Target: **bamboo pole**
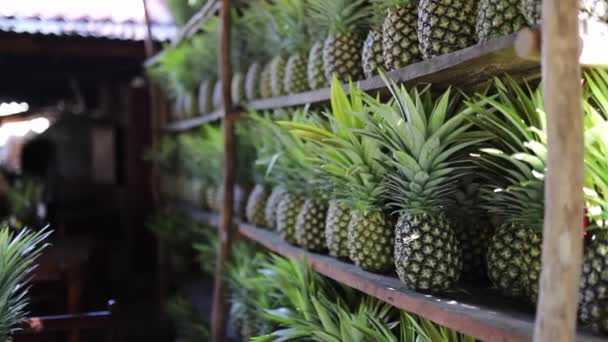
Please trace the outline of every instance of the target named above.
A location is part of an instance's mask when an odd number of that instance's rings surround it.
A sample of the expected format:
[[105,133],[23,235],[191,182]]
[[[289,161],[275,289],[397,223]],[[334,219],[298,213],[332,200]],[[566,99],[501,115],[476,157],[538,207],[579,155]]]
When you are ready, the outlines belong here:
[[236,116],[233,112],[233,107],[231,95],[231,62],[230,50],[231,0],[222,0],[221,12],[221,30],[219,68],[221,73],[222,90],[224,111],[223,123],[224,137],[224,158],[223,187],[224,191],[219,230],[219,249],[216,263],[212,319],[212,342],[225,342],[225,332],[227,316],[226,287],[224,269],[230,258],[230,253],[233,236],[233,227],[232,220],[234,191],[236,168],[236,151],[235,124]]
[[545,107],[547,114],[548,158],[547,165],[548,171],[545,185],[545,212],[543,236],[542,269],[539,300],[535,325],[534,341],[542,342],[574,341],[576,334],[578,292],[582,261],[583,183],[584,162],[583,157],[584,145],[581,93],[581,71],[579,63],[579,31],[578,18],[579,0],[543,0],[542,65]]

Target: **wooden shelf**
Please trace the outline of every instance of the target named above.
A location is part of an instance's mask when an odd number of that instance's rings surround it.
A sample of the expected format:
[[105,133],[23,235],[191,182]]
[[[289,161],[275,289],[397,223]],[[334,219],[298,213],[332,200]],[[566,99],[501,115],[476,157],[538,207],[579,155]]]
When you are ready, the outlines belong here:
[[[286,243],[274,232],[262,229],[249,224],[242,223],[238,225],[240,234],[264,246],[274,252],[284,256],[306,260],[318,272],[341,283],[361,291],[406,311],[419,315],[445,326],[485,341],[531,341],[534,328],[534,308],[504,297],[491,290],[479,288],[463,287],[452,292],[438,295],[407,290],[397,277],[366,272],[352,264],[341,261],[329,256],[309,252]],[[581,330],[576,341],[606,341],[606,339]]]
[[179,120],[171,123],[165,126],[163,130],[170,133],[177,133],[195,129],[205,124],[220,121],[223,117],[223,110],[217,110],[205,115],[183,120]]

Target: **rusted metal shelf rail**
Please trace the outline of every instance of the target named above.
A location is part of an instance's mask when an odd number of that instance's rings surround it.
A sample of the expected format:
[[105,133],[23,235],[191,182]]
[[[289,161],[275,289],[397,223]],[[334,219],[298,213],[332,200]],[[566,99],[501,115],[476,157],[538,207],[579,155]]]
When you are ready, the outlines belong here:
[[[451,293],[437,295],[408,290],[395,276],[374,274],[363,270],[352,264],[341,261],[329,256],[309,252],[286,243],[274,232],[262,229],[249,224],[239,223],[240,235],[257,242],[272,251],[285,256],[306,260],[318,272],[341,283],[361,291],[406,311],[416,314],[453,329],[485,341],[530,341],[533,335],[534,323],[533,307],[524,305],[519,302],[501,296],[492,290],[466,287],[458,289]],[[580,331],[576,341],[605,341],[605,339],[586,331]]]

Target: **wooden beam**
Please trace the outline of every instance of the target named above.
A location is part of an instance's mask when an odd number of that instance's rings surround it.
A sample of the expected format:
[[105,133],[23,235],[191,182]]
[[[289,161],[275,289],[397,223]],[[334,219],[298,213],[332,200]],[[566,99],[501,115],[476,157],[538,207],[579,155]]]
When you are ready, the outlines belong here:
[[581,68],[579,64],[580,47],[578,13],[579,7],[579,0],[543,0],[542,66],[545,106],[547,117],[548,154],[547,167],[548,171],[545,182],[545,210],[542,252],[542,270],[535,328],[534,341],[543,342],[574,341],[576,332],[578,295],[582,261],[583,183],[584,162],[583,158],[584,144],[582,103]]
[[231,0],[222,0],[221,12],[221,30],[219,67],[222,84],[222,93],[224,114],[223,119],[224,143],[223,204],[221,209],[221,219],[219,229],[219,249],[216,263],[212,318],[212,342],[224,342],[227,317],[227,300],[226,295],[227,291],[224,271],[229,260],[234,231],[232,220],[234,200],[234,189],[236,174],[236,143],[235,130],[236,116],[233,110],[231,92]]

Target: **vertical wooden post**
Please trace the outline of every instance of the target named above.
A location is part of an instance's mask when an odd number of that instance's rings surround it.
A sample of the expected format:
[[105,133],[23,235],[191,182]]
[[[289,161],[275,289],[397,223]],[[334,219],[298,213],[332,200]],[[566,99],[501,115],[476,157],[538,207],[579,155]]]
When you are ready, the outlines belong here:
[[542,342],[575,341],[576,331],[578,292],[582,260],[583,184],[584,163],[583,158],[584,145],[582,104],[581,99],[581,71],[579,63],[579,27],[578,22],[579,0],[543,0],[542,61],[545,106],[547,114],[548,146],[548,172],[545,185],[545,212],[543,237],[542,271],[534,337],[534,341]]
[[213,298],[212,327],[212,341],[217,342],[225,341],[225,333],[227,314],[225,274],[225,266],[229,262],[231,246],[233,235],[233,226],[232,222],[234,189],[236,169],[236,159],[235,122],[236,116],[233,112],[231,94],[231,72],[230,55],[231,44],[230,40],[231,10],[231,0],[222,0],[221,13],[221,33],[219,67],[221,75],[224,115],[223,119],[224,139],[224,172],[223,187],[224,191],[219,230],[219,239],[220,243],[217,257],[215,275],[215,282]]

